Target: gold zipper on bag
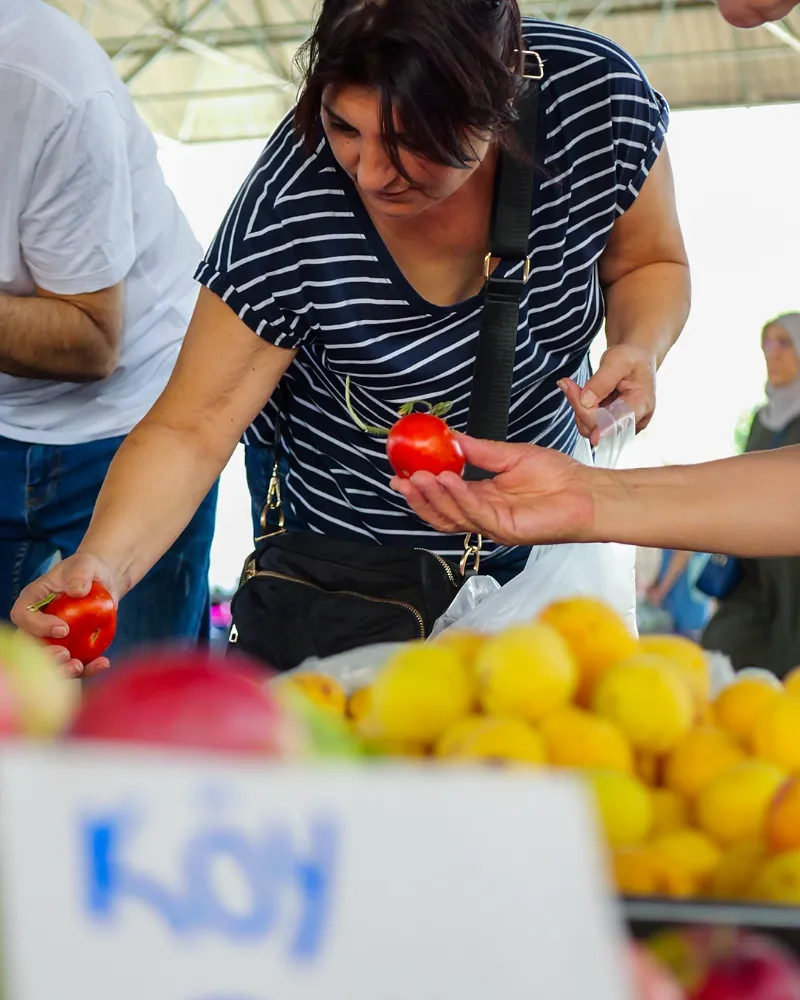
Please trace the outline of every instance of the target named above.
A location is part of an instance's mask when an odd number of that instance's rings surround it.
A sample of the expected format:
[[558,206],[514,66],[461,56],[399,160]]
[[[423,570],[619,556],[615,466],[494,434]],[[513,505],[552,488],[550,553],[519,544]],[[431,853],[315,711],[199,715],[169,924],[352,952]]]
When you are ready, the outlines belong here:
[[447,561],[443,557],[436,553],[423,548],[417,548],[416,551],[424,552],[434,558],[444,569],[452,585],[456,587],[458,586],[454,571]]
[[264,577],[283,580],[313,589],[324,593],[356,597],[373,603],[388,604],[404,608],[415,616],[419,626],[420,638],[425,639],[425,625],[423,616],[419,610],[409,603],[399,600],[375,597],[352,591],[340,590],[330,591],[313,583],[274,571],[257,571],[247,578],[252,580],[256,577]]

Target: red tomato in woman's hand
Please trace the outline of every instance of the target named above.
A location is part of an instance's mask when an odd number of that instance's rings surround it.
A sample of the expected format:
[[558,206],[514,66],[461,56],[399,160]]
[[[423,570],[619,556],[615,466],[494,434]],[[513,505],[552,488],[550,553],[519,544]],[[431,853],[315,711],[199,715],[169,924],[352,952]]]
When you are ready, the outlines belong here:
[[63,620],[70,629],[66,638],[49,638],[45,640],[49,644],[66,647],[72,657],[86,664],[101,656],[110,646],[115,634],[117,615],[115,602],[107,590],[95,580],[88,594],[80,599],[61,593],[40,610]]
[[448,470],[461,476],[465,465],[465,459],[456,436],[444,420],[430,413],[413,412],[400,418],[390,430],[387,439],[387,456],[395,473],[402,478],[410,478],[416,471],[428,471],[435,475]]

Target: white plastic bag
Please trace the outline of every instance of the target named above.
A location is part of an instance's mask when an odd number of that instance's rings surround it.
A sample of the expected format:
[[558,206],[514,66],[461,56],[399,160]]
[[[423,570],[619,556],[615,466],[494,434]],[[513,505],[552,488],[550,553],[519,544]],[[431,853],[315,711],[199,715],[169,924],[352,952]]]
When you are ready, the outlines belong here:
[[324,658],[310,657],[297,666],[275,678],[272,683],[280,683],[282,679],[296,673],[318,673],[335,679],[342,687],[348,695],[361,688],[370,684],[394,655],[406,648],[407,643],[403,642],[373,644],[357,648]]
[[[624,617],[632,632],[636,635],[635,548],[614,543],[583,543],[533,547],[524,571],[502,587],[490,578],[478,575],[468,580],[450,606],[437,622],[431,634],[433,639],[450,627],[480,632],[496,632],[516,623],[529,621],[553,601],[574,596],[594,596],[602,599]],[[615,466],[623,449],[633,438],[635,431],[634,411],[619,400],[599,412],[600,440],[593,456],[587,441],[580,437],[576,458],[584,463],[611,469]]]
[[717,651],[705,651],[709,671],[711,684],[711,697],[715,698],[722,690],[734,682],[737,676],[732,665],[730,658],[721,652]]

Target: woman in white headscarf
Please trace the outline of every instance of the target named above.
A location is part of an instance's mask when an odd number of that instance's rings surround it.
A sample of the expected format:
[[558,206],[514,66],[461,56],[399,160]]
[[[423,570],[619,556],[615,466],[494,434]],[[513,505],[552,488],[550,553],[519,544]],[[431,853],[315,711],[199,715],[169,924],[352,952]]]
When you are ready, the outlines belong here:
[[[721,650],[729,655],[738,669],[748,666],[763,666],[781,676],[800,663],[800,559],[794,558],[744,560],[741,565],[744,571],[740,584],[724,601],[706,629],[703,638],[705,648]],[[800,443],[800,313],[787,313],[768,323],[762,331],[762,344],[768,372],[767,403],[755,416],[746,447],[747,452],[764,451],[779,447]]]

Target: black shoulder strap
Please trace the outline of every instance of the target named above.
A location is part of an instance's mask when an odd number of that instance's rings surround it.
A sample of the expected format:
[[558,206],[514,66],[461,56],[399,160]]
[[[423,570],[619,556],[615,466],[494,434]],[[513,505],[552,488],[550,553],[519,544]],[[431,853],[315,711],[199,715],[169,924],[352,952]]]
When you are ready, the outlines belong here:
[[284,375],[273,390],[272,400],[275,405],[272,411],[274,419],[274,469],[278,469],[283,453],[282,437],[287,405],[287,395]]
[[[518,145],[527,154],[525,159],[502,153],[500,159],[492,215],[490,250],[485,263],[486,287],[466,432],[473,437],[504,441],[507,435],[510,399],[516,348],[520,303],[530,267],[528,248],[534,181],[538,124],[540,82],[543,76],[543,62],[536,52],[523,52],[525,85],[517,99],[518,119],[514,126]],[[492,258],[517,264],[509,276],[499,278],[490,273]],[[490,474],[469,465],[465,473],[467,479],[489,478]]]

